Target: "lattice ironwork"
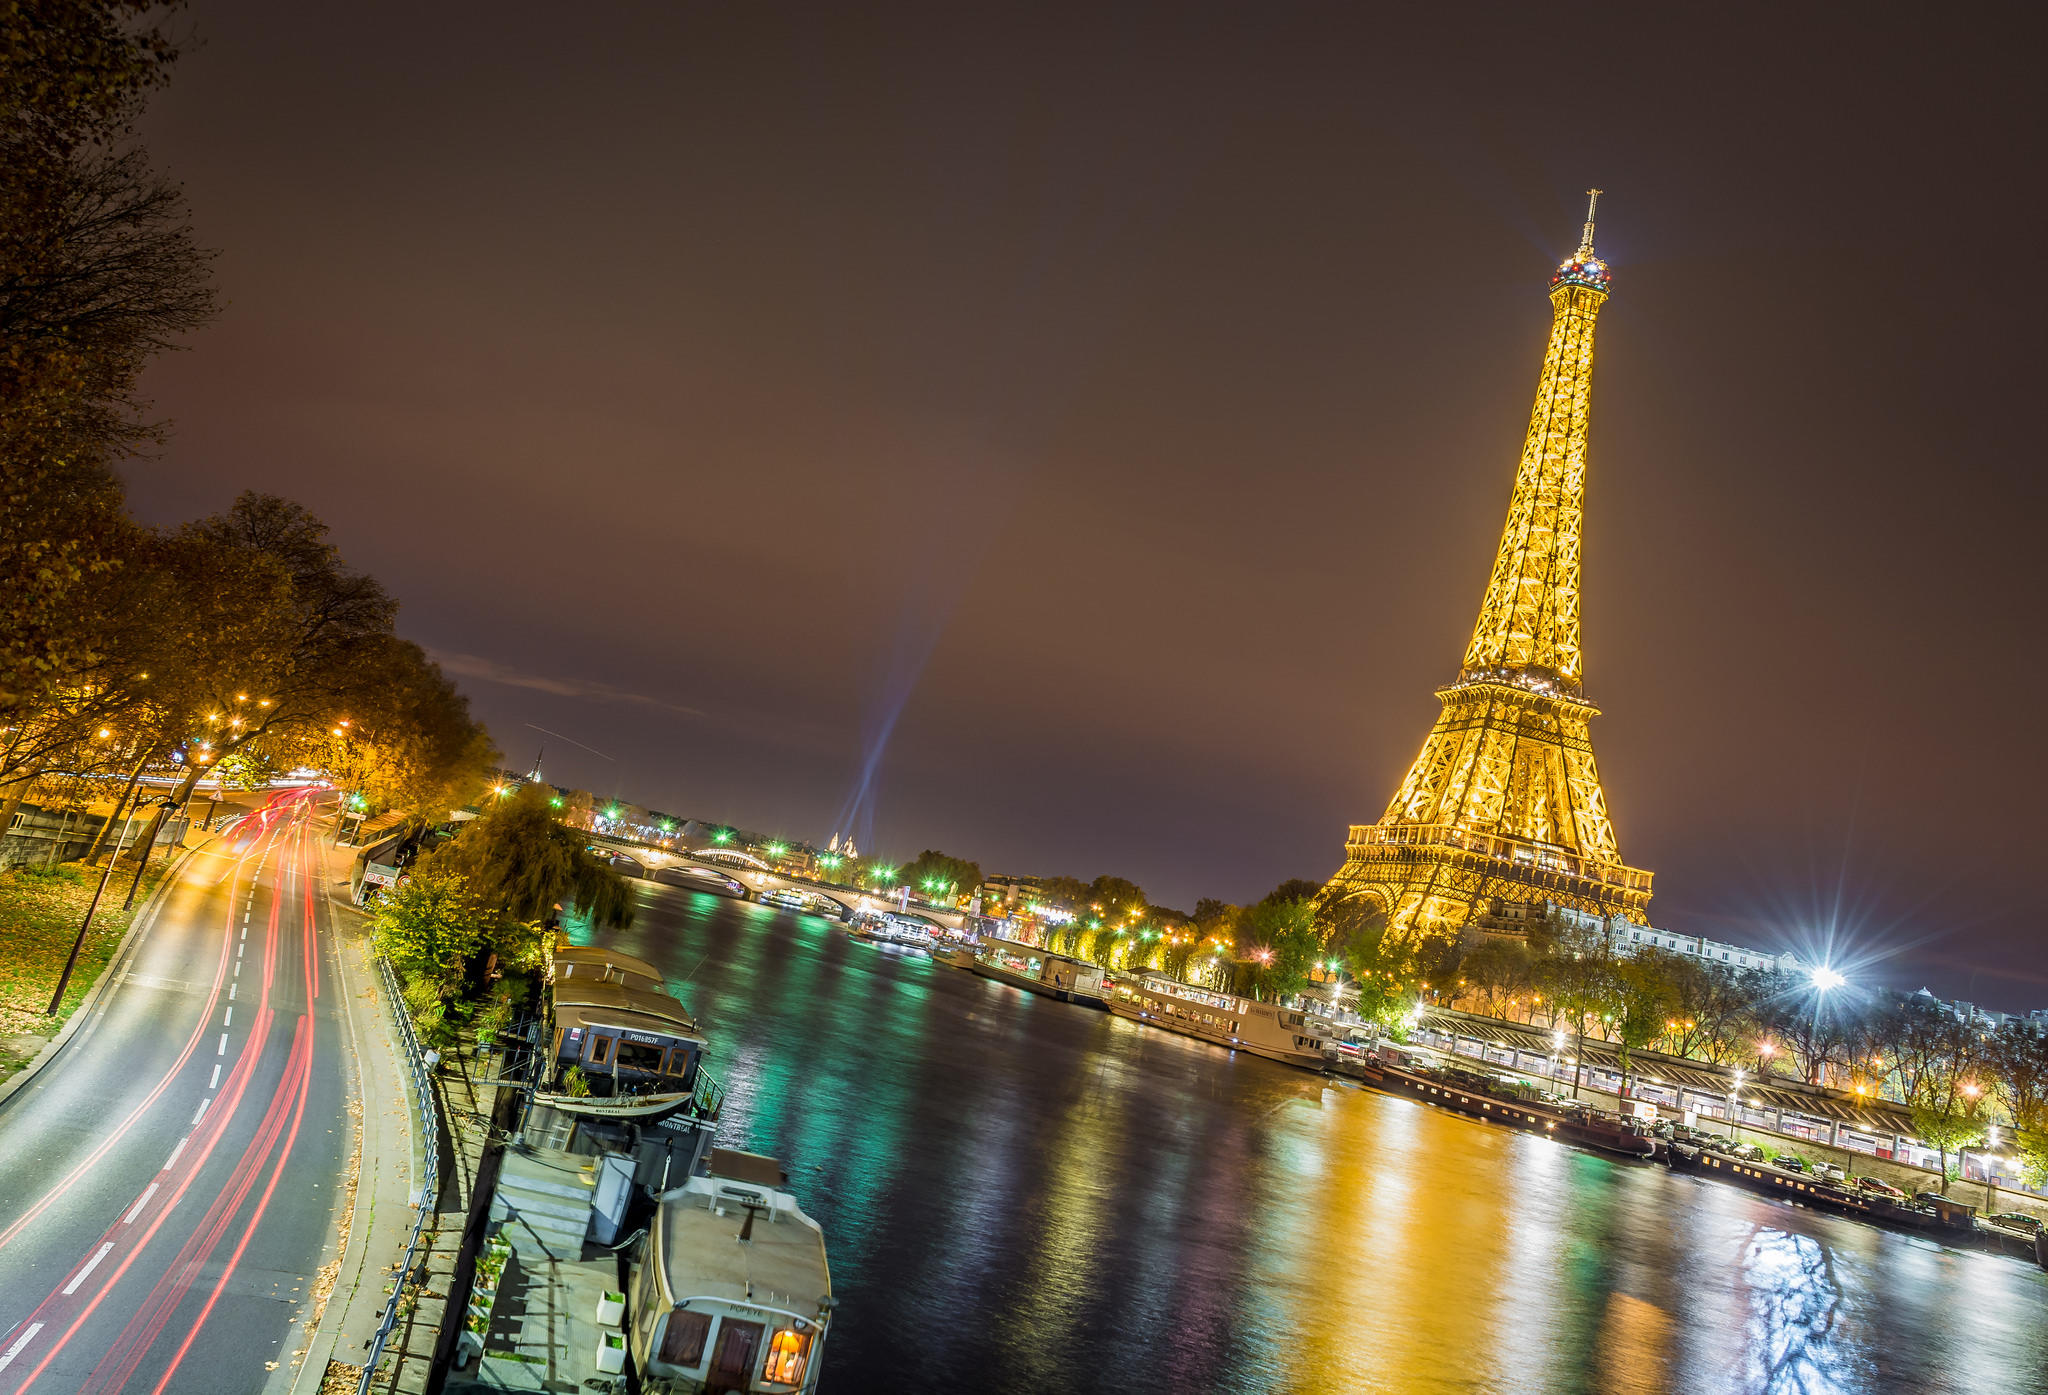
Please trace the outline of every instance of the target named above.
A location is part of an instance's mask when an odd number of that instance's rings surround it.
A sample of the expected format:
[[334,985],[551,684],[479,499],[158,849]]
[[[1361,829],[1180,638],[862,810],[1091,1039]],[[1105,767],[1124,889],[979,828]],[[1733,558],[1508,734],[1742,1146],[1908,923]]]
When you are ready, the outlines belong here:
[[1457,682],[1437,693],[1444,709],[1379,824],[1353,827],[1345,863],[1324,894],[1371,899],[1401,937],[1453,935],[1491,901],[1552,901],[1590,913],[1645,920],[1652,876],[1622,864],[1590,741],[1589,722],[1599,711],[1582,697],[1583,659],[1580,634],[1581,530],[1595,322],[1609,292],[1610,272],[1593,251],[1595,190],[1580,247],[1551,277],[1552,329],[1506,522],[1479,615]]

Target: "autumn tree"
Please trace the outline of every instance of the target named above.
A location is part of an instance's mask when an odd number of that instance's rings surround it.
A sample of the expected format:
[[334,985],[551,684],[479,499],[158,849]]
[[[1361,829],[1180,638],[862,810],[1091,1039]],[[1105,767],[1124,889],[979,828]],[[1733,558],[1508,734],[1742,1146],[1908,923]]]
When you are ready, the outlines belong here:
[[0,726],[13,727],[77,683],[106,653],[101,620],[118,615],[107,590],[137,531],[125,516],[113,461],[158,437],[134,391],[146,363],[214,313],[208,254],[196,247],[177,187],[154,172],[132,134],[147,97],[164,83],[177,53],[157,6],[131,0],[40,0],[0,6],[0,347],[0,702]]
[[2031,1022],[2010,1021],[1985,1046],[1985,1061],[1996,1098],[2013,1128],[2024,1177],[2030,1187],[2048,1186],[2048,1034]]

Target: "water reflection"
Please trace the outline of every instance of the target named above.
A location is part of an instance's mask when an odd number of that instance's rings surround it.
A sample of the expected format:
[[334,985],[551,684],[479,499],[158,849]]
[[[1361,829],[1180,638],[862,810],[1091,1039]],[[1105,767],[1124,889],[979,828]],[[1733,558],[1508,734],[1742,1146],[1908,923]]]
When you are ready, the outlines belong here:
[[824,1383],[828,1395],[969,1390],[981,1395],[1074,1391],[1164,1392],[1745,1392],[2048,1392],[2048,1276],[2009,1260],[1967,1255],[1766,1202],[1722,1185],[1609,1161],[1000,986],[927,960],[858,943],[819,918],[643,883],[638,921],[614,942],[661,965],[708,1031],[712,1068],[731,1085],[723,1141],[784,1157],[804,1204],[827,1228],[840,1306]]

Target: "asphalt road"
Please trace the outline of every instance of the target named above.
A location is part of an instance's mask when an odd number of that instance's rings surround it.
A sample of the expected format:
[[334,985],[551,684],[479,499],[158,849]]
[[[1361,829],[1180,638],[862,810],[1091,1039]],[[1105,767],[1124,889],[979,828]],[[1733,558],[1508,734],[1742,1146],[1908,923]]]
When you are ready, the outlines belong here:
[[322,792],[297,791],[277,796],[207,853],[191,857],[91,1018],[32,1082],[0,1107],[0,1392],[255,1392],[290,1388],[295,1352],[305,1347],[317,1272],[336,1253],[337,1207],[352,1148],[350,1066],[312,806]]

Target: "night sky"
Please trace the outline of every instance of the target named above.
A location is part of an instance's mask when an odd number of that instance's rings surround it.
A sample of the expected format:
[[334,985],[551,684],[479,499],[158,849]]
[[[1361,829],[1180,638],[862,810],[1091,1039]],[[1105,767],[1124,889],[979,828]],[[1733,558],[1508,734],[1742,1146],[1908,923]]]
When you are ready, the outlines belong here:
[[1584,616],[1596,745],[1624,857],[1657,873],[1659,924],[1814,954],[1831,935],[1857,975],[2015,1009],[2045,1004],[2041,594],[2044,153],[2034,35],[1969,23],[1710,8],[1669,16],[1553,7],[1096,7],[306,6],[198,0],[188,16],[202,40],[149,122],[154,153],[187,186],[229,309],[148,379],[174,443],[129,472],[139,513],[172,523],[257,486],[305,501],[404,602],[401,628],[440,656],[516,765],[546,739],[548,778],[685,814],[823,841],[889,731],[856,832],[898,858],[933,845],[1003,872],[1126,875],[1181,909],[1336,870],[1347,822],[1377,820],[1456,673],[1503,520],[1549,320],[1546,275],[1576,243],[1586,186],[1603,187],[1598,244],[1616,287],[1601,321],[1590,455]]

